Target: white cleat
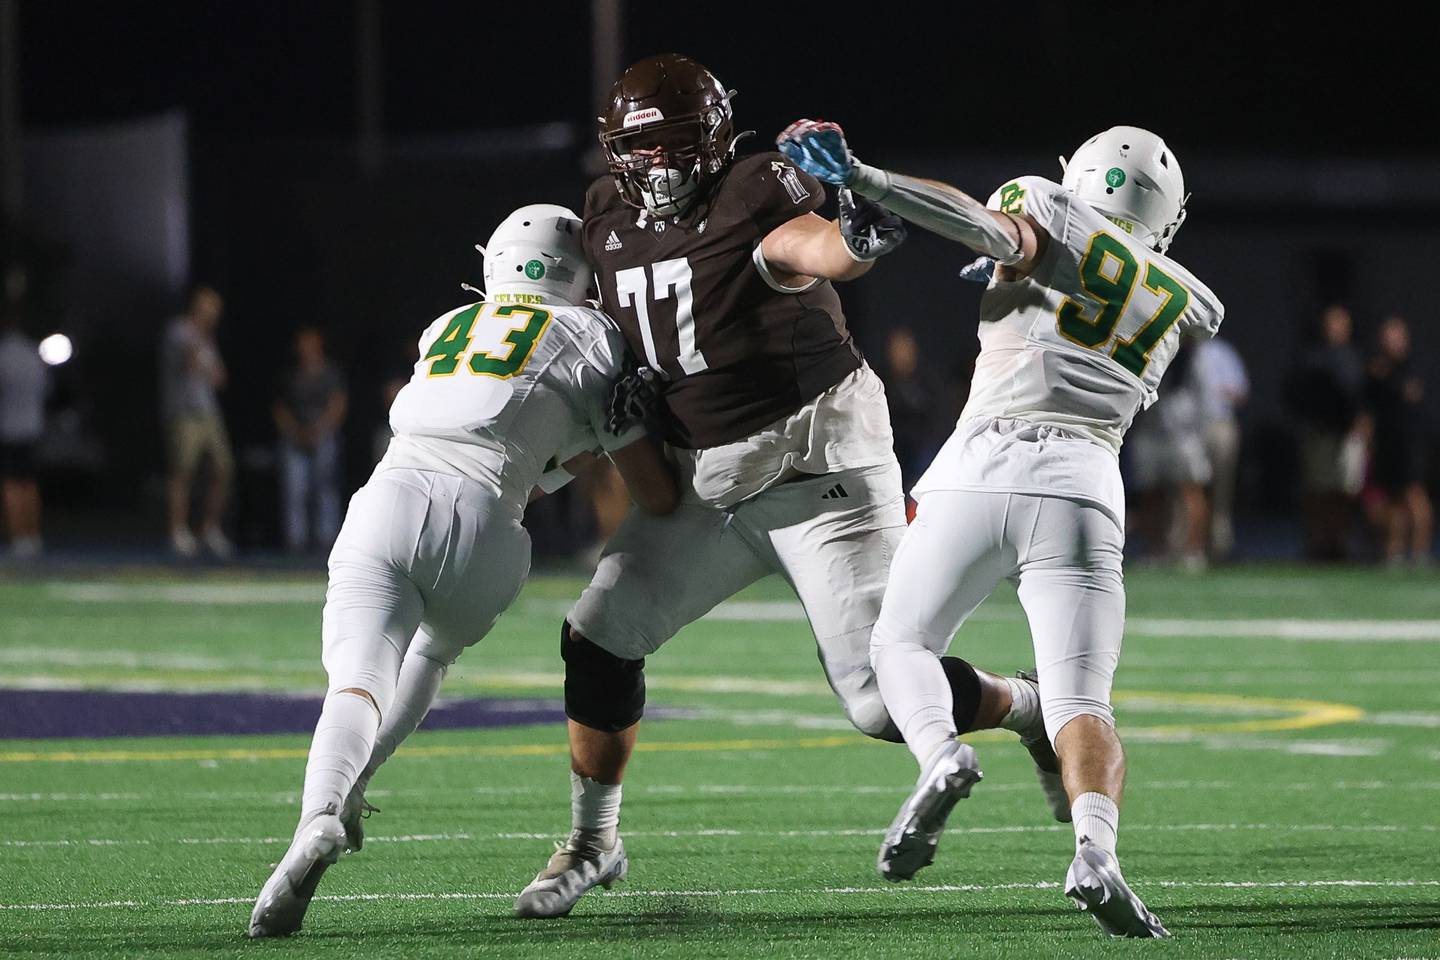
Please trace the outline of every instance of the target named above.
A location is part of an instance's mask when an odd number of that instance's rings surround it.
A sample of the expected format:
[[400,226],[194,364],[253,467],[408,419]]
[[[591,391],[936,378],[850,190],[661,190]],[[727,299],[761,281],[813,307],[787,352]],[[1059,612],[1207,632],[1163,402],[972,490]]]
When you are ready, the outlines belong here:
[[515,916],[523,918],[553,918],[567,915],[581,896],[598,885],[608,890],[614,883],[624,881],[628,873],[628,862],[622,842],[618,836],[610,848],[601,847],[595,837],[577,829],[564,845],[558,845],[547,866],[518,896],[514,909]]
[[1066,876],[1065,893],[1081,910],[1089,912],[1103,931],[1111,937],[1169,938],[1169,932],[1124,881],[1115,856],[1101,849],[1083,837]]
[[905,801],[883,840],[877,864],[878,871],[885,879],[893,881],[909,880],[921,869],[933,862],[939,839],[950,811],[959,800],[968,797],[974,784],[982,779],[975,750],[969,745],[953,740],[939,747],[926,764],[910,796]]
[[299,827],[291,845],[260,893],[251,917],[248,935],[252,938],[287,936],[299,930],[318,883],[326,869],[336,862],[347,846],[346,830],[332,805]]

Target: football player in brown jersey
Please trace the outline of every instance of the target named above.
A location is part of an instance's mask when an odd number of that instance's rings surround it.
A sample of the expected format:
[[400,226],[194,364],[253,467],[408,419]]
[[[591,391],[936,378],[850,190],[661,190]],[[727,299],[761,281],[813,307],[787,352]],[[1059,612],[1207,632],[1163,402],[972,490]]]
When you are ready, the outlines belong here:
[[[644,707],[643,660],[680,630],[746,586],[774,572],[786,577],[806,610],[826,676],[853,725],[870,736],[898,742],[899,733],[885,711],[868,658],[869,638],[880,608],[889,562],[905,528],[904,503],[883,387],[854,344],[832,282],[857,278],[905,238],[900,220],[842,190],[837,221],[815,214],[825,197],[821,183],[773,151],[736,159],[731,91],[691,58],[667,53],[633,64],[615,84],[599,131],[609,170],[586,194],[583,235],[606,312],[619,324],[632,350],[664,382],[658,421],[682,476],[682,505],[663,519],[633,511],[605,548],[594,577],[561,630],[572,763],[572,835],[515,903],[518,916],[564,916],[588,889],[624,878],[628,865],[618,833],[621,781]],[[958,704],[974,703],[965,687],[978,683],[972,672],[956,677]]]

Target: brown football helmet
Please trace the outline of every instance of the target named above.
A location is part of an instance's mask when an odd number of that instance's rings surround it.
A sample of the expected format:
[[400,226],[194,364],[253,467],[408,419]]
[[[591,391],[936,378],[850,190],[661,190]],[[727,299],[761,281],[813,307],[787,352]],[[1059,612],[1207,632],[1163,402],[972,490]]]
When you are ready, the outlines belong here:
[[632,64],[612,87],[608,112],[599,118],[601,146],[621,197],[628,203],[662,217],[682,213],[703,195],[707,182],[727,166],[734,153],[733,115],[730,101],[736,91],[726,89],[707,68],[684,55],[662,54]]

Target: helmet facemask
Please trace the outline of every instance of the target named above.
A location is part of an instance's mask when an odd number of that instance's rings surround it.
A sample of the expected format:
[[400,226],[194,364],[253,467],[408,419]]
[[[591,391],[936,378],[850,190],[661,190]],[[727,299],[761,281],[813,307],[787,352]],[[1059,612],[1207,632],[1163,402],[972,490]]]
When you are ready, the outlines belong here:
[[698,114],[647,122],[642,120],[619,130],[602,130],[600,138],[609,169],[623,200],[656,216],[674,216],[687,212],[702,195],[708,179],[722,171],[732,158],[734,142],[731,136],[731,115],[727,101],[720,105],[710,105]]

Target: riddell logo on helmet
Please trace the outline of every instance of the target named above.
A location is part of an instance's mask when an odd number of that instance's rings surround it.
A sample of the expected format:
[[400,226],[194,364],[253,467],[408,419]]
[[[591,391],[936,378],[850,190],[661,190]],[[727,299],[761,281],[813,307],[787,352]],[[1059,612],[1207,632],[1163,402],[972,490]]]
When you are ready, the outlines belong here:
[[665,119],[659,108],[652,107],[639,110],[631,111],[624,116],[622,124],[625,127],[637,126],[642,124]]

